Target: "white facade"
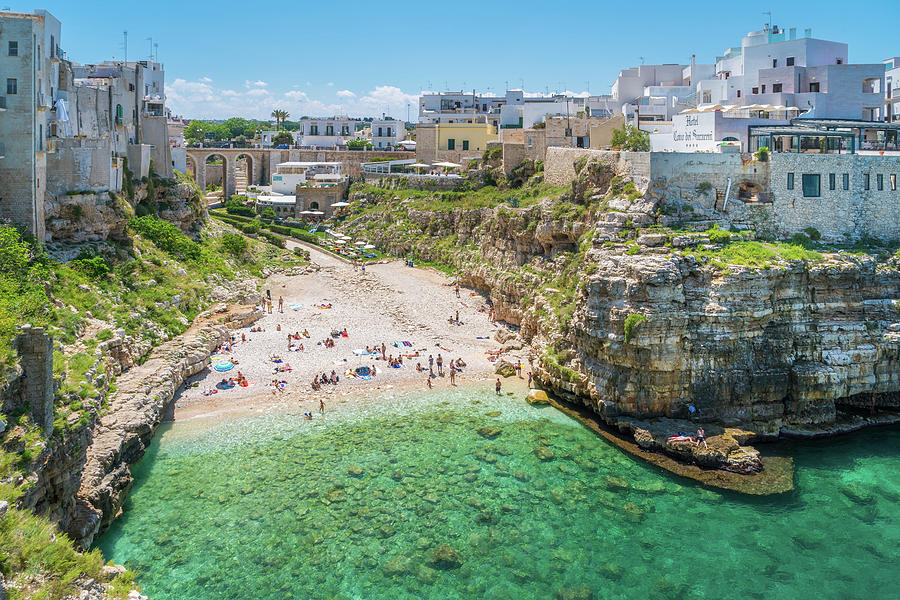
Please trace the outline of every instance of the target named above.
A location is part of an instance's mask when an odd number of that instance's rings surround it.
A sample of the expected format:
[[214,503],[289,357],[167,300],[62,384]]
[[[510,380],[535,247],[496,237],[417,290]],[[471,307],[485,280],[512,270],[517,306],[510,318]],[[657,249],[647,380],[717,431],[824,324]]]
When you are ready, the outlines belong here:
[[900,122],[900,57],[893,57],[883,61],[885,68],[885,73],[884,100],[885,104],[883,114],[885,122]]
[[316,176],[327,176],[319,178],[320,182],[330,176],[342,176],[342,162],[287,162],[276,165],[276,172],[273,176],[272,191],[277,194],[294,196],[297,184],[307,184],[316,181]]
[[375,149],[387,149],[395,146],[405,139],[406,135],[406,130],[404,122],[392,119],[381,119],[370,122],[371,132],[371,141]]
[[527,128],[543,121],[546,115],[556,116],[565,115],[568,108],[571,116],[585,109],[585,98],[559,94],[533,97],[528,96],[521,90],[508,90],[504,96],[478,95],[474,93],[456,92],[426,93],[419,97],[419,123],[488,123],[498,129],[511,128]]
[[292,132],[296,145],[320,148],[331,148],[345,145],[349,141],[355,138],[356,125],[358,121],[345,116],[337,116],[330,118],[311,118],[305,117],[301,119],[299,129]]
[[848,44],[811,38],[811,30],[807,29],[802,37],[797,37],[796,29],[785,30],[776,27],[750,33],[742,39],[740,47],[727,49],[724,56],[717,58],[715,76],[697,83],[697,105],[752,105],[795,106],[804,110],[810,110],[817,118],[838,118],[862,120],[880,120],[883,109],[883,80],[884,66],[879,64],[848,64]]
[[722,152],[722,142],[740,143],[740,150],[746,152],[749,147],[749,126],[754,125],[789,125],[789,120],[768,119],[726,116],[722,111],[707,111],[709,112],[677,114],[673,116],[671,131],[650,134],[651,151],[656,152],[670,151],[681,152]]

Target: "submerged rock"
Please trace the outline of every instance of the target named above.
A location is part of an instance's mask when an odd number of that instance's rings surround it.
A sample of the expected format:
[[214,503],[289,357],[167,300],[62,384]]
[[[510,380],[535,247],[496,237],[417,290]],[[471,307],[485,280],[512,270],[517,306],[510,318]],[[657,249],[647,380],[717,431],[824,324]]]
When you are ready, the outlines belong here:
[[355,466],[350,466],[348,469],[348,474],[353,477],[358,477],[362,476],[363,472],[364,472],[362,468],[354,465]]
[[548,447],[544,445],[540,445],[533,449],[533,453],[542,461],[549,461],[554,459],[555,455],[553,451]]
[[428,564],[437,569],[446,570],[457,569],[461,567],[464,561],[462,554],[454,548],[446,544],[441,544],[432,550],[428,562]]
[[495,427],[485,426],[486,427],[481,427],[476,431],[480,436],[487,439],[491,439],[495,438],[501,434],[501,430]]
[[576,587],[567,587],[558,589],[554,595],[555,600],[594,600],[594,594],[592,590],[585,586],[578,586]]

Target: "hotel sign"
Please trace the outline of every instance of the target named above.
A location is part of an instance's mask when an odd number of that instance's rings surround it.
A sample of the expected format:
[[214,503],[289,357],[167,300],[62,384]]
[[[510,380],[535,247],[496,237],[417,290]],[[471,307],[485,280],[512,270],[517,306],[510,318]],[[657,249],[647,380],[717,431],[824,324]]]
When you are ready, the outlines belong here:
[[716,148],[715,131],[716,113],[681,114],[673,116],[672,144],[675,151],[693,152],[700,151],[714,151]]

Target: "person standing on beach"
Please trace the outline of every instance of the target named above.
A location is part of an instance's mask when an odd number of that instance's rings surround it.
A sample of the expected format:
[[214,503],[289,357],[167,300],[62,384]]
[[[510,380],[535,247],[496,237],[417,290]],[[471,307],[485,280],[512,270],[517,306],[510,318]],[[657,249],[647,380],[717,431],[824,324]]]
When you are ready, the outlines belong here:
[[499,378],[496,379],[495,389],[496,395],[500,395],[501,391],[501,382]]
[[438,374],[439,376],[443,376],[443,359],[441,354],[438,354],[436,362],[437,362]]
[[520,359],[518,359],[515,368],[518,378],[522,379],[522,364]]
[[455,293],[457,298],[460,298],[460,287],[458,282],[456,282],[455,287]]
[[383,341],[381,348],[382,360],[386,360],[386,346],[384,342]]
[[456,370],[455,363],[451,360],[450,367],[450,381],[451,385],[456,385],[455,381],[456,377]]
[[319,410],[320,414],[324,414],[325,410],[325,407],[324,402],[322,398],[320,398],[319,405]]
[[531,389],[532,384],[533,376],[531,371],[529,371],[528,376],[528,388]]
[[279,296],[278,304],[279,312],[282,313],[283,313],[283,307],[284,301],[282,296]]
[[426,379],[427,383],[427,386],[429,390],[433,388],[432,387],[431,374],[429,374]]
[[429,355],[428,360],[429,368],[429,372],[433,374],[433,372],[434,360],[433,355]]
[[696,441],[695,446],[699,446],[701,442],[707,450],[708,446],[706,440],[705,432],[701,425],[701,427],[698,427]]

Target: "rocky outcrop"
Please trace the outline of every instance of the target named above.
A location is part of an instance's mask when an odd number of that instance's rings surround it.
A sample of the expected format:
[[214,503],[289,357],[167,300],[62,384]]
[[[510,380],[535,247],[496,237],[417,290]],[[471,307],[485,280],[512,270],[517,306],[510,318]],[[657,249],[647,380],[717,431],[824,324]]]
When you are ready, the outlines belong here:
[[207,367],[212,350],[228,338],[232,328],[244,326],[262,316],[257,310],[240,313],[224,313],[221,323],[203,325],[156,348],[144,363],[125,372],[117,381],[117,392],[106,413],[94,427],[89,445],[83,455],[83,468],[76,470],[82,475],[72,510],[60,522],[61,528],[83,547],[88,547],[96,535],[103,532],[117,515],[132,485],[130,466],[142,458],[162,418],[163,411],[185,379]]
[[45,204],[45,217],[47,242],[84,242],[123,238],[130,211],[126,202],[115,197],[108,192],[85,192],[54,197],[48,193]]

